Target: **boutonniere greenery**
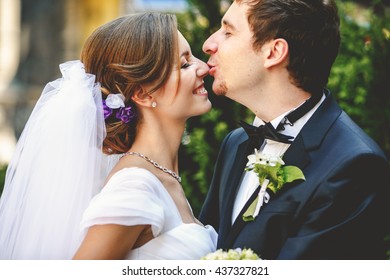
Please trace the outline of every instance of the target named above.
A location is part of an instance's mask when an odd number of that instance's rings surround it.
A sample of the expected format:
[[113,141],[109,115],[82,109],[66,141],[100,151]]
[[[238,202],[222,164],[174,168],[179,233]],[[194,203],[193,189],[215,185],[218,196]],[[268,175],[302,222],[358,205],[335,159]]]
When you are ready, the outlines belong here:
[[305,180],[305,177],[301,169],[295,166],[286,166],[281,157],[259,153],[256,148],[253,154],[249,155],[246,171],[253,171],[258,175],[260,186],[260,190],[256,198],[248,208],[243,215],[243,221],[253,221],[258,214],[264,202],[267,203],[270,198],[269,194],[265,191],[269,190],[274,194],[278,193],[286,183],[290,183],[297,180]]

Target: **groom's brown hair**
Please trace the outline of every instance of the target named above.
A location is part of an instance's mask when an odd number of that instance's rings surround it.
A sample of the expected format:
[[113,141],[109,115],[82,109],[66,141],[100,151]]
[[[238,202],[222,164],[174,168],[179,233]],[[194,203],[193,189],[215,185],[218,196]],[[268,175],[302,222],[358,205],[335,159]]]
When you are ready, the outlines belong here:
[[336,5],[333,0],[234,0],[238,4],[246,4],[249,6],[248,15],[248,22],[253,33],[253,48],[259,50],[264,43],[270,40],[278,38],[282,38],[287,41],[289,48],[289,63],[287,68],[293,83],[297,86],[311,93],[322,93],[322,89],[326,86],[328,79],[331,67],[338,53],[340,42],[340,33],[339,28],[340,22]]

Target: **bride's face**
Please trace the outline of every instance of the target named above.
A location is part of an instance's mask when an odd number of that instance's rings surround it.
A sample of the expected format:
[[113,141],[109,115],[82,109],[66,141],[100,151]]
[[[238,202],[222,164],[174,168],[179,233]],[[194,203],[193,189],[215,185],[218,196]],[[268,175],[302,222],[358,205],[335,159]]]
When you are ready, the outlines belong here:
[[178,37],[179,39],[179,54],[180,64],[177,63],[162,91],[158,93],[158,108],[166,110],[166,115],[176,118],[188,119],[190,117],[200,115],[208,112],[211,108],[211,103],[208,98],[208,93],[204,87],[204,83],[203,78],[208,75],[209,68],[207,64],[192,55],[191,49],[187,41],[179,31]]

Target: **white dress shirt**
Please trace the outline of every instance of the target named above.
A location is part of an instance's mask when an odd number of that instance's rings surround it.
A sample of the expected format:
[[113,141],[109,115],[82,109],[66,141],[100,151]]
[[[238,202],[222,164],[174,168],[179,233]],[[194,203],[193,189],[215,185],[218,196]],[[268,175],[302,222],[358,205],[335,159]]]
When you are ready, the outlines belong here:
[[[244,171],[238,191],[235,200],[232,212],[232,225],[239,214],[247,201],[259,185],[259,180],[257,174],[252,171]],[[294,137],[295,138],[306,123],[314,113],[323,101],[325,99],[325,95],[323,95],[320,101],[307,113],[301,118],[296,121],[292,126],[288,125],[288,124],[284,126],[285,130],[282,131],[282,134]],[[265,139],[264,144],[260,147],[259,152],[275,156],[283,156],[287,149],[289,148],[290,144],[283,143],[274,141],[273,140]],[[271,123],[275,129],[284,118],[287,114],[296,109],[296,107],[289,111],[284,113],[271,121]],[[260,118],[256,117],[255,118],[252,125],[257,126],[265,124]]]

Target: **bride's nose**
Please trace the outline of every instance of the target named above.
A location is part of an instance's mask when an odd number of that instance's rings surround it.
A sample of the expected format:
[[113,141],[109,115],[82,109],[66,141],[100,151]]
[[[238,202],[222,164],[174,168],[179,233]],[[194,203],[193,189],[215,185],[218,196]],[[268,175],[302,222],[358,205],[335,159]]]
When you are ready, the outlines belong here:
[[202,78],[208,75],[209,70],[209,66],[204,62],[202,60],[198,59],[198,64],[197,62],[198,66],[196,72],[197,76]]

